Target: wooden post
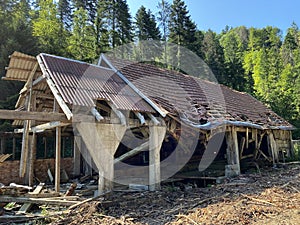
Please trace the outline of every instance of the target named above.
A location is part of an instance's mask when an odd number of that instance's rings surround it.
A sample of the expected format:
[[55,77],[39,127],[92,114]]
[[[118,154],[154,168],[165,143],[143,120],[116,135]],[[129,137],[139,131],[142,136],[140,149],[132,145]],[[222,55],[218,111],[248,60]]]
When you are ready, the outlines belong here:
[[5,154],[5,137],[3,137],[5,136],[1,137],[1,147],[0,154]]
[[81,147],[81,137],[79,136],[74,136],[74,166],[73,170],[74,176],[79,176],[81,171],[80,170],[81,155],[80,151]]
[[17,138],[13,137],[13,142],[12,155],[12,159],[15,160],[16,156],[15,158],[16,150],[16,139]]
[[233,145],[233,150],[234,160],[234,164],[238,165],[239,166],[240,166],[239,155],[239,148],[238,143],[237,132],[234,126],[232,129]]
[[[24,178],[26,173],[26,169],[28,158],[28,148],[29,130],[31,125],[31,121],[29,120],[25,120],[24,123],[24,127],[22,141],[22,147],[21,154],[20,167],[19,176],[22,178]],[[32,84],[33,78],[39,65],[40,64],[36,63],[33,69],[30,74],[28,79],[26,85],[30,87],[30,91],[29,95],[26,96],[26,100],[25,105],[27,111],[31,111],[32,93]]]
[[225,174],[228,178],[229,177],[240,175],[240,161],[238,141],[236,128],[234,127],[230,128],[229,127],[227,132],[226,132],[227,152],[227,160],[228,164],[225,168]]
[[29,163],[30,161],[29,168],[29,186],[33,186],[34,184],[34,166],[36,155],[36,134],[34,131],[33,134],[31,138],[30,154],[30,158]]
[[60,191],[60,172],[61,154],[61,127],[57,127],[56,130],[56,152],[55,169],[55,191],[58,192]]
[[246,149],[250,148],[249,147],[249,129],[247,126],[246,131]]
[[165,135],[166,131],[166,127],[161,126],[157,126],[151,125],[149,128],[150,133],[149,142],[149,190],[152,191],[159,190],[160,188],[160,181],[161,177],[160,170],[160,151]]
[[277,158],[276,160],[276,155],[275,153],[277,150],[276,142],[273,134],[272,131],[270,131],[269,136],[270,145],[272,154],[273,162],[273,164],[277,164],[276,163]]

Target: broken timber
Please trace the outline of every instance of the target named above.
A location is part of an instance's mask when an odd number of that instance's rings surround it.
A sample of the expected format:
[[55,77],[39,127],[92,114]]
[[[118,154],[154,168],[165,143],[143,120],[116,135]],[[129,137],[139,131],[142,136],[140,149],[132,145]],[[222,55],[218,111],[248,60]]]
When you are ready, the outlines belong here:
[[63,200],[59,200],[51,198],[38,198],[20,197],[2,196],[0,196],[0,202],[7,203],[13,202],[22,203],[27,203],[45,205],[51,205],[66,206],[70,206],[79,203],[79,201]]
[[[18,213],[25,213],[31,208],[32,204],[30,203],[25,203],[25,205],[24,203],[20,209],[19,209]],[[33,194],[39,194],[42,190],[45,184],[44,183],[40,183],[35,189],[32,193]]]

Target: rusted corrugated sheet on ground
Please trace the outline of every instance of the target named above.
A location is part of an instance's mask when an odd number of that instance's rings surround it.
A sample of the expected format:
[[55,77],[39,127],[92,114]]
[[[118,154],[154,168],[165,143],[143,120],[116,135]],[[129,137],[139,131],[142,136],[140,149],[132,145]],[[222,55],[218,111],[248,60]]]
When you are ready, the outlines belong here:
[[153,65],[117,59],[111,57],[107,57],[111,64],[116,68],[143,93],[158,105],[164,108],[172,114],[176,114],[195,124],[204,124],[208,122],[220,122],[224,121],[231,122],[240,122],[245,125],[252,124],[267,128],[268,127],[276,127],[293,128],[290,124],[249,94],[236,91],[223,85],[193,77],[177,72],[159,68]]
[[97,99],[104,100],[111,102],[117,109],[144,112],[155,112],[152,108],[121,79],[113,70],[86,63],[60,57],[44,54],[40,54],[41,57],[47,69],[49,77],[53,81],[62,97],[65,102],[72,105],[87,106],[89,107],[94,106]]

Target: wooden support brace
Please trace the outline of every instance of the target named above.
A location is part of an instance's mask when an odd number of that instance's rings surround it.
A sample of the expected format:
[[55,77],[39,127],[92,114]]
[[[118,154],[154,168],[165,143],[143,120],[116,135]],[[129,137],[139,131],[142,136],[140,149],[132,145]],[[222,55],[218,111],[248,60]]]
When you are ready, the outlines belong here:
[[58,127],[56,129],[56,153],[55,170],[55,191],[58,192],[60,191],[60,176],[61,158],[61,129],[62,128]]
[[246,131],[246,149],[250,148],[249,147],[249,129],[247,126]]
[[240,160],[242,157],[245,145],[246,141],[247,142],[245,137],[242,137],[241,140],[239,150],[240,148]]
[[126,153],[115,159],[114,158],[114,162],[115,164],[122,161],[132,157],[141,152],[147,150],[145,149],[149,148],[149,141],[146,142],[132,150]]

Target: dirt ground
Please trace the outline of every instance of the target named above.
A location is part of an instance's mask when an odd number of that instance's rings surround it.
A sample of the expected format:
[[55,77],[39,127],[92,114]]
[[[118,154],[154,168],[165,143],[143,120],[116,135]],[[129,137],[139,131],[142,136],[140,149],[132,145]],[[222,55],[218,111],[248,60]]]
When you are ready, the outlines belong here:
[[114,192],[100,199],[82,205],[59,216],[50,216],[42,223],[57,224],[110,224],[108,225],[117,224],[165,224],[169,225],[192,224],[276,224],[300,224],[300,164],[293,164],[278,168],[269,168],[259,173],[242,175],[234,179],[227,180],[222,184],[214,185],[204,188],[197,188],[194,184],[188,185],[169,184],[162,187],[162,191],[152,192]]

